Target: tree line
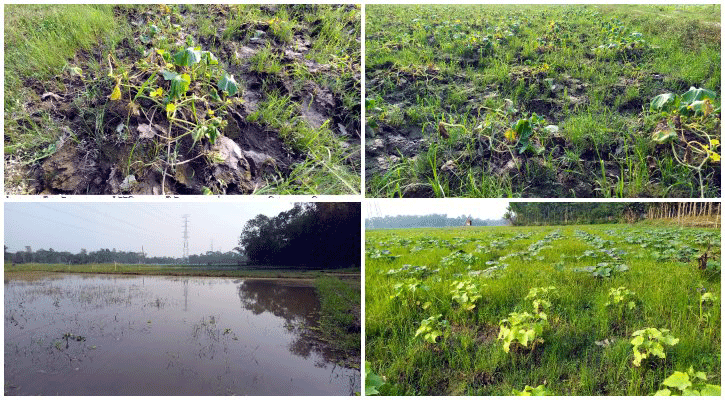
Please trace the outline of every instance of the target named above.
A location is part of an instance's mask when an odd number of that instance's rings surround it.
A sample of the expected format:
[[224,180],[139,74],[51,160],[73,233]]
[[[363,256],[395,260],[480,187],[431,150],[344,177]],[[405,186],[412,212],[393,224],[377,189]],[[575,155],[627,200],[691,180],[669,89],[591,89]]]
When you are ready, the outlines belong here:
[[613,202],[597,203],[535,202],[511,202],[504,217],[514,225],[548,225],[591,224],[624,222],[631,223],[646,219],[674,219],[683,221],[687,218],[702,217],[711,217],[717,221],[720,221],[720,203],[706,202],[637,202],[619,203]]
[[188,259],[169,257],[149,257],[143,252],[119,251],[115,249],[103,249],[89,252],[85,249],[81,249],[77,254],[66,251],[56,251],[51,248],[47,250],[41,249],[33,251],[30,246],[26,246],[26,251],[8,252],[5,245],[4,262],[10,264],[36,263],[45,264],[70,264],[74,265],[114,263],[127,264],[147,264],[170,265],[184,264],[199,265],[237,264],[247,258],[233,250],[228,252],[210,251],[204,254],[190,255]]
[[361,267],[361,234],[360,230],[361,210],[359,202],[340,202],[334,203],[318,202],[316,203],[296,203],[292,209],[282,212],[276,216],[270,217],[260,214],[246,223],[238,241],[239,245],[235,250],[249,258],[249,263],[261,266],[283,266],[309,268],[326,268]]
[[470,216],[462,215],[456,218],[451,218],[444,214],[430,214],[426,215],[404,215],[366,218],[365,223],[365,229],[389,229],[412,228],[437,227],[441,227],[464,226],[469,218],[472,226],[496,226],[507,225],[506,221],[502,219],[498,220],[471,218]]

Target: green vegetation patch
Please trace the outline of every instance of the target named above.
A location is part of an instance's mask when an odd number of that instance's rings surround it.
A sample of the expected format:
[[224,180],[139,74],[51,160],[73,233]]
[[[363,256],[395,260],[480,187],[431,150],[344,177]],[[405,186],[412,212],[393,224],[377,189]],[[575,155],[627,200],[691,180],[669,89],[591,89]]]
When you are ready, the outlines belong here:
[[100,6],[78,5],[7,5],[6,10],[5,157],[7,193],[150,194],[352,194],[360,191],[360,10],[356,6],[308,5],[170,5]]
[[322,338],[336,350],[345,354],[344,359],[347,365],[360,369],[361,337],[361,303],[360,280],[344,281],[335,277],[327,276],[316,279],[315,286],[320,298],[320,333]]
[[[721,289],[720,275],[699,267],[702,254],[720,260],[720,229],[620,224],[522,227],[466,227],[377,230],[366,231],[366,392],[384,395],[630,395],[711,393],[721,378],[721,303],[717,294]],[[607,275],[578,272],[584,267],[604,263],[630,266]],[[387,251],[396,258],[374,256]],[[447,262],[452,254],[457,254],[456,262]]]
[[720,197],[720,88],[720,6],[613,5],[519,6],[473,5],[371,5],[366,8],[366,192],[374,197]]

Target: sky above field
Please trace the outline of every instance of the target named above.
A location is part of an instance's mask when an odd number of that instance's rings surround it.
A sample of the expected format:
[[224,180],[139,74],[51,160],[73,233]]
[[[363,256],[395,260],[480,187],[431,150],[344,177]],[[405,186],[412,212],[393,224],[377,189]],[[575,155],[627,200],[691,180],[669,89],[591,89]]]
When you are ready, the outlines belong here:
[[176,203],[158,202],[82,202],[35,202],[5,203],[4,226],[5,244],[10,252],[25,250],[25,246],[31,246],[33,251],[40,249],[78,253],[83,247],[89,252],[105,248],[121,251],[141,251],[142,246],[148,256],[164,256],[181,257],[183,250],[184,215],[188,213],[189,254],[205,253],[211,249],[212,241],[214,250],[225,252],[233,250],[238,244],[238,240],[246,221],[260,214],[274,216],[293,207],[292,201],[257,201],[208,203],[180,202]]
[[482,219],[498,219],[502,218],[510,202],[497,199],[467,199],[457,198],[455,199],[377,199],[366,202],[365,213],[365,218],[404,215],[414,215],[445,214],[449,217],[457,217],[464,215]]

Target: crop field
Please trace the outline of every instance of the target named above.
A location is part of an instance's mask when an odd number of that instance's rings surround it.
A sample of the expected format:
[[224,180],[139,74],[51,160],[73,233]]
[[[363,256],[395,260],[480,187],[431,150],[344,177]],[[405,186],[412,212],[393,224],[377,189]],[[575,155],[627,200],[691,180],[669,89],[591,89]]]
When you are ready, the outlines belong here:
[[600,395],[707,394],[720,393],[721,367],[720,231],[715,229],[619,224],[609,225],[518,227],[470,227],[366,231],[366,393],[387,395]]
[[720,6],[612,5],[523,6],[471,5],[370,5],[366,6],[365,157],[366,195],[376,197],[720,197],[721,54]]
[[5,186],[7,194],[357,194],[361,188],[360,116],[361,12],[357,5],[5,5],[5,103],[4,144]]

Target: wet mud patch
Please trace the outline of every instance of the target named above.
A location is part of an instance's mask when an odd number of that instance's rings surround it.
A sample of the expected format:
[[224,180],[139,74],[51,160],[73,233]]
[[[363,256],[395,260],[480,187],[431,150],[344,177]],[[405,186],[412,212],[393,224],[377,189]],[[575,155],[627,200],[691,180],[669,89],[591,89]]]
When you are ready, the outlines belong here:
[[[117,7],[116,17],[131,28],[131,35],[117,43],[113,51],[104,45],[78,52],[61,73],[46,81],[28,79],[25,83],[26,96],[16,128],[27,132],[38,128],[47,131],[49,144],[38,154],[30,156],[6,150],[6,193],[38,194],[250,194],[264,188],[268,191],[287,180],[291,171],[314,155],[313,149],[298,145],[297,131],[281,133],[286,121],[275,118],[266,120],[270,93],[289,102],[293,121],[303,121],[313,130],[328,129],[336,135],[335,143],[313,143],[304,145],[344,148],[353,154],[360,145],[360,111],[347,105],[346,96],[359,93],[359,63],[347,62],[347,83],[340,85],[341,66],[316,62],[311,57],[317,35],[315,26],[326,22],[305,13],[329,11],[330,6],[307,8],[301,6],[261,7],[263,13],[274,13],[280,10],[300,14],[300,24],[273,16],[231,27],[229,17],[247,6],[200,6],[162,7]],[[205,59],[190,66],[179,65],[177,50],[198,45]],[[258,71],[259,53],[263,48],[271,52],[270,62],[281,62],[279,72]],[[178,99],[171,97],[179,77],[192,77]],[[360,171],[360,156],[345,158],[340,168]],[[220,85],[225,73],[237,78],[236,86],[223,93]],[[291,29],[292,36],[289,42],[282,39],[281,28]],[[297,67],[306,69],[303,80],[293,72]],[[213,78],[209,83],[202,80],[211,73]]]

